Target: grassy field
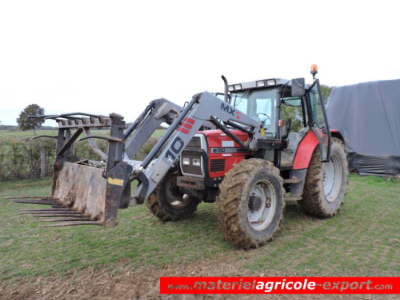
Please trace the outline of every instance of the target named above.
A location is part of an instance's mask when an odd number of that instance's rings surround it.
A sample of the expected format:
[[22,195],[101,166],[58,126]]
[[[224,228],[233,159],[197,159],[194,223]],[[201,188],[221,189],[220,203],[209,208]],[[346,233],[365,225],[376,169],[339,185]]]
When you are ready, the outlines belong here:
[[35,132],[31,130],[24,131],[18,130],[0,130],[0,138],[19,138],[21,139],[34,137],[36,135],[56,135],[58,131],[54,130],[38,130]]
[[34,278],[35,276],[62,275],[90,267],[111,270],[117,273],[120,265],[129,266],[133,269],[140,268],[163,268],[173,265],[187,265],[204,260],[217,263],[222,260],[233,264],[239,273],[273,273],[315,275],[400,275],[400,229],[399,207],[400,183],[379,178],[352,176],[346,202],[341,212],[337,217],[326,220],[315,219],[304,215],[297,206],[289,206],[286,212],[283,229],[274,241],[259,249],[248,251],[237,250],[224,240],[218,226],[214,204],[202,204],[194,219],[179,222],[163,224],[150,215],[145,206],[134,207],[120,211],[119,226],[112,229],[93,226],[58,228],[44,228],[31,216],[17,214],[22,205],[11,202],[4,197],[27,195],[49,195],[50,180],[42,180],[0,183],[0,281],[16,280]]
[[[38,135],[49,135],[53,136],[57,135],[57,130],[38,130],[35,132],[31,130],[26,131],[16,130],[0,130],[0,139],[5,138],[11,138],[24,139],[31,138]],[[109,133],[109,131],[107,130],[94,130],[93,129],[92,134],[101,135],[105,135]],[[158,136],[162,135],[163,130],[157,130],[154,135],[156,137],[160,137]]]

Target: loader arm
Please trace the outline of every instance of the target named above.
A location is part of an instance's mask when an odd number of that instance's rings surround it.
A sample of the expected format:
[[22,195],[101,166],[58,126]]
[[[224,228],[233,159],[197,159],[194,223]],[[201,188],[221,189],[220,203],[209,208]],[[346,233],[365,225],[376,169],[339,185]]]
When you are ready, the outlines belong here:
[[[173,122],[164,135],[157,143],[140,164],[134,166],[130,178],[139,181],[139,185],[133,197],[138,204],[143,203],[151,193],[155,190],[169,170],[173,167],[184,149],[203,124],[207,122],[211,122],[234,140],[240,142],[241,146],[251,151],[256,149],[256,141],[260,136],[260,129],[262,124],[237,110],[228,103],[222,101],[211,93],[205,92],[200,94],[195,95],[179,115]],[[248,142],[244,144],[226,128],[228,124],[232,127],[243,130],[250,134],[250,138]]]
[[125,147],[125,153],[127,158],[133,160],[141,148],[156,130],[159,129],[161,124],[164,123],[171,125],[174,120],[182,109],[183,108],[165,99],[159,99],[151,101],[142,114],[128,128],[124,133]]

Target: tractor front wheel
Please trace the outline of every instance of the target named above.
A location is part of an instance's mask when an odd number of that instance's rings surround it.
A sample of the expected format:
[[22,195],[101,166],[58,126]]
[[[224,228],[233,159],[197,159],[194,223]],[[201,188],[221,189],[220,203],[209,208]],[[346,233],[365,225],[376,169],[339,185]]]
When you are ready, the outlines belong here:
[[271,240],[274,234],[279,228],[283,216],[284,202],[284,192],[279,170],[271,163],[265,160],[252,158],[241,162],[233,167],[225,176],[220,186],[220,192],[217,200],[219,215],[224,232],[225,239],[231,242],[237,246],[245,249],[258,247]]
[[334,138],[332,140],[330,160],[331,161],[323,163],[320,159],[320,151],[318,146],[313,154],[306,178],[303,196],[303,199],[299,202],[306,213],[319,217],[331,217],[337,214],[343,202],[346,190],[348,173],[348,165],[343,143],[340,139]]
[[201,201],[197,198],[187,194],[182,193],[177,185],[177,180],[178,172],[174,171],[168,173],[158,187],[148,198],[146,204],[151,212],[162,221],[178,221],[176,220],[187,218],[193,215],[196,210],[198,205]]

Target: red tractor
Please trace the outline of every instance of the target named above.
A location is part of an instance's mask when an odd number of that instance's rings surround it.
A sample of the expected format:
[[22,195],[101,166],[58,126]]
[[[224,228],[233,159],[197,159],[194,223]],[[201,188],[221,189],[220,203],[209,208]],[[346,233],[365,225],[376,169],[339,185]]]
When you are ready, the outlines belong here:
[[[20,199],[16,201],[52,205],[53,217],[62,217],[60,225],[101,224],[111,226],[116,224],[117,209],[146,202],[151,212],[163,221],[173,221],[192,216],[200,202],[216,202],[226,239],[241,248],[252,248],[257,247],[272,239],[282,220],[286,201],[298,201],[306,213],[320,217],[330,217],[335,215],[343,202],[347,183],[348,169],[343,137],[338,131],[330,130],[321,94],[319,81],[313,71],[314,82],[306,87],[304,78],[285,80],[275,78],[228,85],[224,76],[225,90],[224,94],[199,93],[182,108],[164,99],[153,100],[134,123],[127,127],[121,116],[113,114],[107,117],[79,113],[40,117],[54,119],[59,123],[58,148],[52,197],[40,199]],[[84,130],[90,144],[103,160],[103,164],[76,158],[70,148]],[[134,160],[139,150],[162,122],[170,125],[143,161]],[[111,127],[111,136],[90,136],[90,128]],[[109,143],[109,152],[103,154],[92,138],[106,139]],[[132,194],[130,185],[133,180],[139,181],[137,188]],[[49,211],[38,210],[36,214],[50,216]]]

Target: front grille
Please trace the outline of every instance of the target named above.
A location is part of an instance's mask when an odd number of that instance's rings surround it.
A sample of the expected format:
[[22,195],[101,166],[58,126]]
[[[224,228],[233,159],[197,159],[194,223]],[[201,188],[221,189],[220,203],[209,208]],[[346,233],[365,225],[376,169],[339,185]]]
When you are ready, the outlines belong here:
[[[193,166],[192,164],[188,165],[183,165],[183,162],[181,165],[182,171],[183,173],[197,175],[203,175],[202,172],[201,166]],[[201,160],[202,162],[201,153],[197,151],[184,150],[182,153],[181,158],[189,158],[192,163],[192,161],[193,158],[197,158]]]
[[224,171],[225,169],[225,159],[212,159],[210,163],[210,170],[211,172],[215,172]]

